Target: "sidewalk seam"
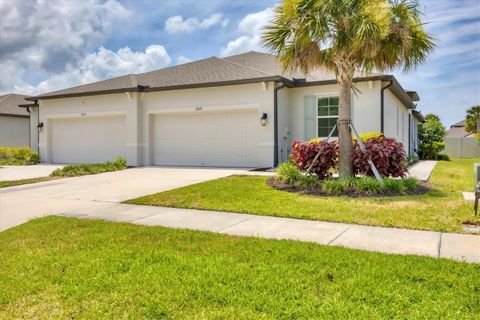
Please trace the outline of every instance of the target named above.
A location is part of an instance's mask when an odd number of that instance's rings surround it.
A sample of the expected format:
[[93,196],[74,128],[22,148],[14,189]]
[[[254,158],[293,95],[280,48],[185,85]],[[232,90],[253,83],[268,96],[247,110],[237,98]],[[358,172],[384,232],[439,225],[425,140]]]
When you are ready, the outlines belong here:
[[225,231],[225,230],[237,225],[246,221],[252,218],[253,217],[248,217],[244,219],[242,219],[242,220],[232,224],[228,226],[217,230],[217,232],[220,232]]
[[441,254],[442,238],[443,232],[440,233],[438,248],[438,253],[437,257],[440,258]]
[[333,238],[335,239],[333,239],[326,244],[329,245],[331,244],[341,236],[348,230],[352,227],[350,226],[348,226],[348,227],[336,236]]

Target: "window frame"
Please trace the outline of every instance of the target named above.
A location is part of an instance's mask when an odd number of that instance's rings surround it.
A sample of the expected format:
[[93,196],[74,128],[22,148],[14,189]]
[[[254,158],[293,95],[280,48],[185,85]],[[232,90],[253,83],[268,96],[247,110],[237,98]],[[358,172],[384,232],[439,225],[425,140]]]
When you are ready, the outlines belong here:
[[[338,113],[336,116],[329,116],[331,115],[323,116],[319,116],[318,111],[319,105],[319,100],[323,98],[338,98],[339,100],[339,93],[337,92],[333,92],[329,93],[319,94],[315,95],[316,100],[315,109],[316,120],[315,122],[316,130],[316,134],[317,138],[326,138],[329,136],[319,136],[319,127],[318,123],[319,119],[337,119],[337,121],[339,117]],[[331,138],[333,138],[337,139],[338,137],[338,127],[337,129],[337,135],[332,135]],[[339,108],[339,104],[337,107]],[[329,134],[331,130],[332,129],[330,129]]]

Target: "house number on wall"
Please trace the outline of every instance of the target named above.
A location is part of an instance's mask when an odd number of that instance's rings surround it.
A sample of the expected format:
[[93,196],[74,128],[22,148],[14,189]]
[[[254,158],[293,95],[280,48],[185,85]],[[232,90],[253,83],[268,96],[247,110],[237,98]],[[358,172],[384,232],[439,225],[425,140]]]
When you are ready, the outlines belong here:
[[197,111],[201,111],[204,109],[201,107],[196,107],[195,110]]
[[81,113],[81,116],[86,116],[86,113]]

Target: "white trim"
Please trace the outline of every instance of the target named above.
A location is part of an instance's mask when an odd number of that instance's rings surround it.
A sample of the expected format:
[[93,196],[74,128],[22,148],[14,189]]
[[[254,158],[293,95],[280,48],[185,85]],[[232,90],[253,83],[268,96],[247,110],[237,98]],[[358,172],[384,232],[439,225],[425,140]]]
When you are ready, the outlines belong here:
[[184,113],[188,113],[211,112],[239,111],[260,109],[258,104],[241,104],[239,105],[228,105],[206,106],[202,106],[200,105],[196,106],[182,107],[178,108],[156,109],[152,109],[147,111],[148,114],[161,114]]
[[91,117],[99,117],[120,116],[126,116],[128,112],[124,111],[112,111],[110,112],[88,112],[72,113],[60,114],[48,115],[46,118],[47,120],[60,119],[76,118]]
[[[315,116],[316,122],[315,121],[316,129],[316,136],[321,139],[323,138],[327,138],[327,136],[323,137],[319,137],[318,134],[318,119],[330,119],[339,118],[339,115],[335,116],[319,116],[318,113],[318,99],[321,98],[326,98],[335,97],[339,98],[339,93],[335,94],[327,94],[327,93],[324,95],[316,96],[316,106],[315,110],[316,118]],[[333,136],[330,138],[338,138],[338,136]],[[338,129],[337,127],[337,131],[338,133]],[[339,110],[339,105],[338,108]]]

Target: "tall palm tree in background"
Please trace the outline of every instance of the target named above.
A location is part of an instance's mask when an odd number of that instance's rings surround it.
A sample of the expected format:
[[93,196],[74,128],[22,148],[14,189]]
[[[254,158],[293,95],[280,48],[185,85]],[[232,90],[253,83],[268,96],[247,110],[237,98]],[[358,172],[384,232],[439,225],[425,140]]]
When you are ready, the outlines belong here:
[[478,106],[474,106],[467,110],[465,131],[472,133],[480,133],[480,106],[476,105]]
[[399,67],[407,71],[415,67],[426,59],[427,54],[434,48],[433,38],[424,31],[418,2],[403,0],[285,0],[276,9],[271,25],[267,26],[263,36],[264,45],[277,55],[280,63],[285,71],[300,71],[307,73],[321,67],[334,72],[340,88],[338,129],[339,135],[339,168],[340,178],[349,178],[352,174],[352,138],[349,126],[351,119],[351,96],[353,85],[354,71],[360,69],[368,72],[373,70],[384,71]]

